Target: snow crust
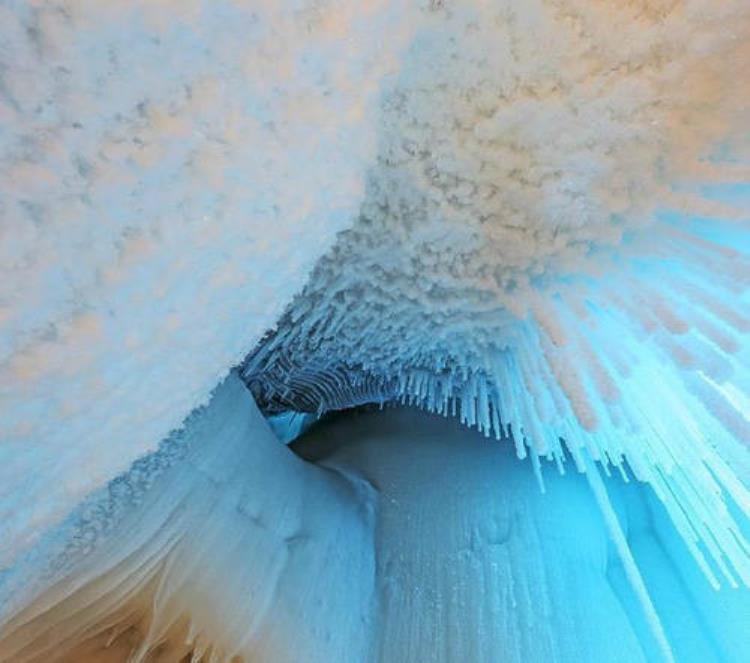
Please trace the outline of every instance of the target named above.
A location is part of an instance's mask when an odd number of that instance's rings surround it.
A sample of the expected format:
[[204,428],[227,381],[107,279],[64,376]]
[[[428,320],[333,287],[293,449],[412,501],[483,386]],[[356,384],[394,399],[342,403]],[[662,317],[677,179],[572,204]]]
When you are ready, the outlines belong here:
[[273,324],[339,230],[350,222],[364,194],[364,168],[376,147],[373,115],[382,81],[395,66],[395,55],[410,29],[397,3],[381,1],[312,3],[226,0],[126,1],[11,0],[0,5],[0,473],[0,567],[90,492],[126,469],[134,459],[151,450],[197,406]]
[[[423,15],[397,76],[387,88],[383,104],[377,160],[370,169],[360,218],[320,263],[312,281],[291,308],[286,327],[265,355],[284,342],[292,364],[335,366],[342,361],[387,378],[423,367],[435,374],[445,365],[456,373],[482,366],[486,351],[508,345],[506,326],[532,315],[555,345],[564,344],[566,330],[550,300],[575,276],[598,279],[603,272],[622,271],[633,257],[684,259],[699,277],[724,271],[728,280],[747,280],[747,260],[697,232],[684,220],[664,225],[657,214],[668,208],[714,219],[717,230],[728,218],[747,229],[748,200],[723,205],[700,195],[705,184],[748,182],[747,103],[736,82],[748,78],[746,37],[750,21],[747,3],[671,2],[550,2],[535,0],[523,3],[442,2]],[[579,309],[584,309],[588,293],[585,282],[572,288]],[[642,291],[637,294],[664,319],[670,312]],[[623,291],[633,290],[629,274],[620,276]],[[727,142],[735,153],[717,148]]]

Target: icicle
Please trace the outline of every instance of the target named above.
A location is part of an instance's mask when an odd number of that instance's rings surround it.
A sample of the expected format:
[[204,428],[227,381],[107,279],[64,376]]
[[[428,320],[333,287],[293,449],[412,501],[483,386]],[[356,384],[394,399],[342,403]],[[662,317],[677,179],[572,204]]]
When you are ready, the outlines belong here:
[[606,489],[596,466],[589,456],[584,454],[586,466],[586,476],[595,498],[622,563],[626,574],[637,596],[649,626],[664,658],[667,663],[674,663],[675,659],[661,621],[655,608],[620,525],[616,514],[609,499]]
[[541,493],[545,495],[546,490],[541,468],[539,457],[533,450],[530,454],[530,456],[534,473],[536,479]]

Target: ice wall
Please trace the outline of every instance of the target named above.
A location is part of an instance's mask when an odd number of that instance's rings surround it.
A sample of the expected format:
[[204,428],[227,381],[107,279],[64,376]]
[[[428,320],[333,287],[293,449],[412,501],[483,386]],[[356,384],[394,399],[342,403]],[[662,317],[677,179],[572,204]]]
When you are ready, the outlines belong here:
[[[589,483],[583,474],[548,475],[546,494],[540,492],[528,465],[518,463],[509,444],[487,440],[454,421],[405,409],[360,415],[346,415],[299,441],[302,451],[331,467],[360,472],[379,489],[377,574],[380,603],[378,661],[494,662],[499,661],[619,661],[740,662],[747,658],[748,647],[745,625],[750,617],[750,588],[713,590],[701,574],[654,492],[643,483],[624,483],[618,475],[601,481],[605,497],[615,514],[666,638],[666,651],[660,647]],[[746,532],[750,521],[741,520]]]
[[192,652],[196,660],[228,662],[235,656],[277,663],[366,662],[376,630],[374,622],[374,490],[361,480],[306,464],[275,438],[240,379],[233,374],[218,388],[209,405],[192,415],[182,432],[169,441],[146,465],[141,461],[79,510],[32,554],[22,557],[8,576],[0,578],[0,661],[20,663],[51,659],[80,663],[108,656],[117,661],[180,661]]
[[[660,648],[641,597],[637,594],[585,475],[550,476],[542,495],[529,468],[515,459],[511,444],[492,442],[454,421],[408,408],[344,415],[319,425],[293,444],[306,463],[275,439],[238,378],[232,374],[205,407],[146,466],[140,461],[57,534],[67,541],[62,554],[49,552],[45,578],[38,559],[17,567],[13,582],[0,583],[0,659],[21,663],[48,660],[52,656],[69,663],[134,660],[176,662],[192,651],[195,660],[228,661],[234,655],[270,663],[409,663],[470,661],[474,663],[663,661],[741,663],[747,655],[746,623],[750,620],[750,588],[712,590],[650,487],[605,477],[600,484],[645,586],[666,644]],[[25,591],[11,591],[13,606],[4,602],[14,583]]]

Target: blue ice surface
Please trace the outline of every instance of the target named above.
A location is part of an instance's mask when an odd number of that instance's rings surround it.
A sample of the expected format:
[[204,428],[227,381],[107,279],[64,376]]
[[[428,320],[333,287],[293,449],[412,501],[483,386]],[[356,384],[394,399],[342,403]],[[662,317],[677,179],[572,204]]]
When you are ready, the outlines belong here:
[[[750,590],[746,587],[713,589],[696,563],[659,499],[648,485],[636,481],[624,482],[618,474],[603,477],[606,492],[675,658],[678,663],[746,663],[750,654],[747,626],[750,622]],[[517,534],[528,539],[520,548],[527,553],[512,560],[512,566],[519,575],[534,578],[539,559],[533,548],[542,536],[543,563],[550,578],[578,579],[570,594],[555,602],[558,606],[585,601],[570,612],[586,616],[592,623],[579,627],[586,640],[572,660],[569,652],[560,652],[559,663],[606,662],[601,652],[613,652],[612,640],[622,638],[623,651],[640,651],[639,660],[659,663],[665,659],[614,544],[606,544],[605,564],[597,564],[598,555],[588,557],[587,550],[599,550],[602,527],[593,496],[586,488],[586,481],[574,472],[558,477],[550,465],[549,492],[542,499],[537,532]],[[93,551],[100,540],[123,535],[116,527],[124,514],[138,509],[142,498],[148,491],[158,491],[162,474],[181,461],[188,449],[183,432],[163,442],[159,451],[136,462],[128,473],[118,478],[79,507],[63,525],[48,534],[43,545],[4,578],[0,577],[0,600],[13,598],[7,592],[41,580],[48,582],[75,572],[75,564]],[[275,417],[275,428],[289,438],[296,437],[295,430],[304,430],[315,416],[292,412]],[[527,472],[532,489],[531,468],[513,458],[512,446],[506,442],[487,442],[501,445],[514,472]],[[564,619],[551,617],[528,625],[529,632],[541,628],[551,631],[569,627]],[[530,589],[529,605],[543,605],[549,598],[540,594],[554,588],[554,584]],[[750,526],[744,513],[734,513],[746,537],[750,534]],[[607,596],[597,600],[597,588],[606,590]],[[612,594],[622,610],[613,610]],[[589,533],[591,541],[579,539]],[[496,550],[501,558],[508,551]]]
[[[750,659],[750,588],[743,586],[733,588],[725,584],[718,591],[712,587],[694,559],[663,506],[650,487],[637,482],[625,483],[613,476],[607,483],[611,500],[621,523],[627,523],[627,538],[629,546],[666,634],[675,659],[679,663],[744,663]],[[656,642],[619,561],[615,557],[610,563],[608,578],[627,613],[649,660],[662,661]],[[736,518],[747,538],[750,534],[750,523],[744,514],[736,513]]]

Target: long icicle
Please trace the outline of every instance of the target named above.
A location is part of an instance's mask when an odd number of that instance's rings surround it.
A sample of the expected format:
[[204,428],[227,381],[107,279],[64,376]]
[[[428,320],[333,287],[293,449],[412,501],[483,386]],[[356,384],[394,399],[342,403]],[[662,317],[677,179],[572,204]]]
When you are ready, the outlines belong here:
[[609,499],[608,494],[595,463],[590,457],[588,453],[583,453],[586,465],[586,476],[613,542],[623,565],[626,574],[636,594],[643,609],[648,624],[665,660],[669,663],[675,663],[675,658],[662,624],[641,574],[634,559],[613,507]]

